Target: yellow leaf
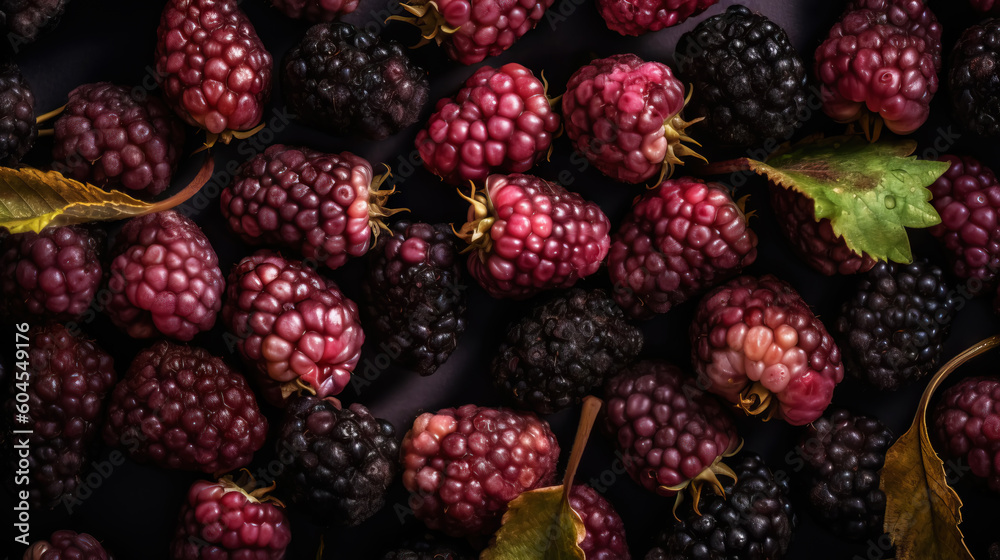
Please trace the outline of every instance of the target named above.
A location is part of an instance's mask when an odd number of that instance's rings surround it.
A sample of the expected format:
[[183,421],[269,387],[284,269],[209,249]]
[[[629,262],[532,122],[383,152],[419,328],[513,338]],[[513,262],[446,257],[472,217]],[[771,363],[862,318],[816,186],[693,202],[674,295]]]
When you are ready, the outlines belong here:
[[924,391],[911,428],[889,448],[880,479],[880,487],[887,497],[884,527],[895,546],[897,560],[973,560],[960,529],[962,503],[958,495],[947,484],[944,464],[932,447],[926,423],[926,411],[933,393],[948,375],[969,359],[1000,345],[1000,336],[994,336],[975,345],[952,359],[937,372]]
[[503,523],[490,547],[481,554],[480,560],[585,560],[585,554],[579,545],[586,533],[583,521],[564,498],[564,485],[559,485],[525,492],[510,502],[503,519]]
[[28,167],[18,168],[0,167],[0,226],[5,227],[12,233],[20,233],[30,231],[38,232],[49,226],[55,227],[88,222],[125,219],[168,209],[182,203],[195,194],[210,179],[215,161],[209,156],[197,175],[188,186],[178,193],[164,200],[151,203],[138,200],[122,192],[114,190],[109,192],[95,186],[70,179],[55,171],[43,171]]

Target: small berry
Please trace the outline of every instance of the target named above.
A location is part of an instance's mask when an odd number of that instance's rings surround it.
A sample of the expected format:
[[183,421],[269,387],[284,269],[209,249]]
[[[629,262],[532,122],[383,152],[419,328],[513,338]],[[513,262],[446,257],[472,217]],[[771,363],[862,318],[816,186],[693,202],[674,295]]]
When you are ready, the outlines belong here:
[[50,30],[57,25],[69,0],[4,0],[0,5],[0,31],[16,52],[19,47],[35,41],[42,32]]
[[[24,440],[25,436],[6,433],[0,440],[7,439],[3,448],[11,474],[20,469],[26,482],[10,486],[28,494],[28,502],[34,510],[52,509],[61,502],[69,505],[77,502],[76,494],[82,487],[104,417],[105,408],[116,379],[113,358],[92,341],[75,335],[58,323],[34,326],[27,332],[27,356],[19,358],[18,371],[4,410],[12,420],[22,414],[18,409],[25,407],[27,420],[22,424],[33,432],[27,437],[27,446],[15,451],[15,441]],[[26,384],[20,372],[25,368],[31,373]],[[26,460],[26,466],[17,467],[18,463]],[[16,477],[12,474],[8,482],[13,482]],[[27,400],[20,400],[19,394],[26,396]],[[20,455],[26,448],[28,456]]]
[[450,357],[466,327],[466,290],[452,231],[448,225],[401,221],[392,225],[390,234],[380,236],[375,247],[370,254],[368,280],[362,285],[367,301],[367,314],[381,344],[395,361],[424,375],[430,375]]
[[988,487],[995,492],[1000,492],[1000,414],[1000,380],[996,377],[981,376],[964,379],[944,392],[931,416],[932,420],[931,431],[939,444],[943,455],[965,461],[975,476],[986,480]]
[[357,305],[345,296],[334,282],[323,277],[299,261],[289,260],[268,250],[261,250],[238,262],[229,274],[226,302],[222,312],[223,320],[236,340],[236,348],[246,363],[252,368],[268,402],[282,407],[292,394],[306,387],[320,398],[339,394],[351,380],[351,373],[359,361],[365,336],[360,323]]
[[735,275],[754,262],[757,254],[757,236],[748,226],[748,221],[741,204],[733,201],[727,189],[719,183],[705,183],[697,179],[684,178],[664,181],[655,189],[638,196],[613,237],[608,257],[608,269],[613,286],[615,299],[631,317],[650,318],[655,313],[666,313],[674,306]]
[[113,250],[107,287],[112,293],[106,309],[112,321],[133,338],[150,338],[161,335],[188,342],[198,333],[212,328],[221,305],[225,284],[216,253],[207,237],[193,221],[171,209],[130,219],[118,234]]
[[172,560],[235,560],[239,559],[270,560],[283,560],[291,538],[290,525],[281,502],[263,495],[262,489],[249,492],[232,481],[230,477],[225,477],[217,482],[200,480],[193,483],[181,508],[178,524],[170,548]]
[[689,512],[680,523],[665,531],[661,537],[662,547],[651,552],[646,560],[661,559],[719,560],[724,559],[781,560],[785,557],[797,523],[797,517],[791,503],[788,478],[779,478],[767,467],[759,456],[748,453],[732,467],[737,481],[725,484],[723,495],[709,495],[696,511]]
[[415,516],[431,528],[455,536],[488,535],[496,531],[509,502],[525,491],[545,486],[553,481],[559,454],[559,445],[547,423],[531,413],[521,413],[507,409],[478,407],[471,405],[424,413],[417,417],[402,442],[403,484],[411,493],[409,502]]
[[671,175],[674,165],[683,163],[680,157],[689,156],[701,157],[681,142],[693,142],[684,129],[698,121],[685,122],[680,115],[685,105],[684,87],[667,65],[659,62],[647,62],[633,54],[621,54],[596,60],[578,69],[570,78],[561,102],[566,131],[576,150],[600,171],[615,180],[628,183],[641,183],[652,178]]
[[882,535],[886,501],[885,493],[880,489],[880,471],[884,465],[886,453],[893,442],[892,433],[876,418],[852,414],[842,409],[821,418],[810,425],[796,448],[796,452],[804,459],[806,466],[804,475],[809,504],[823,526],[839,536],[851,540],[877,539]]
[[46,540],[34,542],[24,553],[22,560],[112,560],[111,556],[96,538],[86,533],[79,533],[69,530],[60,530],[55,532]]
[[589,486],[575,483],[570,491],[569,502],[572,508],[583,520],[586,533],[584,539],[579,544],[586,556],[586,560],[631,560],[626,539],[624,524],[612,505],[602,496]]
[[220,197],[222,213],[230,228],[249,244],[275,246],[299,251],[306,259],[315,259],[333,270],[341,266],[350,258],[363,255],[369,250],[373,237],[382,229],[387,229],[381,219],[398,211],[384,209],[387,198],[395,191],[378,189],[385,176],[374,178],[371,164],[363,158],[346,151],[339,154],[323,153],[310,149],[274,144],[239,167],[233,181],[224,188]]
[[699,303],[691,326],[692,360],[701,384],[751,415],[766,413],[783,419],[793,425],[805,425],[819,418],[832,400],[834,388],[842,381],[844,372],[839,349],[825,327],[797,292],[787,283],[771,275],[758,278],[751,276],[739,277],[709,292]]
[[991,168],[969,156],[944,155],[939,160],[950,163],[948,170],[929,187],[932,194],[931,202],[941,217],[941,223],[930,228],[928,232],[941,240],[952,264],[952,270],[956,277],[965,282],[963,288],[975,295],[991,292],[997,285],[1000,272],[1000,230],[996,226],[1000,217],[1000,185]]
[[513,174],[508,176],[493,175],[486,179],[485,187],[472,197],[462,196],[471,203],[467,221],[457,234],[472,246],[467,263],[471,275],[495,298],[524,299],[545,290],[571,287],[578,280],[596,272],[607,254],[610,244],[610,222],[596,203],[590,202],[558,185],[530,175]]
[[0,164],[11,166],[17,164],[33,145],[37,135],[36,118],[34,114],[35,103],[33,92],[17,65],[12,62],[2,62],[0,66]]
[[642,331],[626,321],[620,308],[602,291],[573,288],[536,305],[524,316],[509,327],[491,367],[494,385],[520,408],[530,409],[540,414],[549,414],[578,403],[595,389],[601,387],[608,378],[635,359],[643,347]]
[[521,0],[517,2],[507,2],[499,0],[413,0],[409,3],[400,3],[404,10],[415,17],[393,16],[389,18],[413,24],[420,28],[422,39],[418,46],[434,40],[437,44],[443,46],[448,57],[462,64],[469,65],[480,62],[486,58],[499,55],[512,46],[516,40],[535,27],[555,0]]
[[675,50],[679,78],[693,86],[692,100],[686,109],[688,117],[705,117],[701,127],[723,144],[747,147],[763,145],[769,140],[781,141],[791,137],[808,111],[806,96],[806,73],[805,66],[784,30],[771,20],[741,5],[731,5],[724,13],[704,20],[693,30],[682,35]]
[[114,389],[103,435],[106,444],[124,448],[132,459],[166,468],[201,471],[207,473],[226,472],[249,464],[254,453],[263,446],[269,423],[260,411],[254,395],[243,376],[202,348],[161,341],[137,354],[123,378]]
[[722,486],[717,477],[733,477],[732,471],[721,460],[736,452],[741,445],[732,417],[713,396],[702,391],[690,376],[686,375],[677,367],[666,362],[642,361],[628,368],[609,380],[605,387],[605,426],[623,454],[625,467],[632,479],[649,491],[664,496],[677,496],[674,507],[675,513],[685,490],[690,491],[696,504],[706,484],[716,492]]
[[636,36],[646,33],[656,31],[682,23],[690,17],[697,15],[719,1],[717,0],[597,0],[597,6],[608,28],[624,36]]
[[428,80],[424,70],[409,61],[401,44],[394,41],[381,41],[377,35],[346,23],[329,23],[312,26],[299,43],[286,54],[283,64],[282,78],[285,95],[291,109],[302,122],[337,135],[356,134],[366,138],[378,140],[384,139],[415,123],[428,99]]
[[226,143],[233,133],[251,130],[262,121],[264,104],[270,96],[273,59],[258,36],[251,22],[241,10],[237,0],[168,0],[162,13],[158,31],[155,57],[156,73],[166,100],[173,110],[189,124],[206,130],[211,135],[220,135]]
[[34,319],[49,318],[59,320],[73,319],[85,313],[91,305],[102,279],[103,269],[101,258],[106,237],[105,230],[80,226],[45,227],[40,233],[30,232],[11,234],[0,228],[0,314],[13,318]]
[[[951,52],[949,86],[952,102],[957,119],[964,128],[978,135],[995,138],[1000,136],[1000,65],[1000,18],[991,18],[964,30]],[[1000,12],[999,8],[994,8],[994,12]]]
[[938,73],[941,68],[941,42],[942,28],[934,14],[924,3],[914,0],[852,0],[846,11],[831,29],[827,38],[815,51],[815,74],[821,85],[823,111],[837,122],[851,122],[872,114],[881,118],[890,130],[901,135],[912,133],[928,119],[931,100],[939,87]]
[[908,383],[924,378],[936,370],[940,362],[942,348],[958,305],[956,297],[944,279],[942,270],[925,260],[918,260],[909,265],[881,262],[861,278],[853,295],[843,305],[835,326],[848,373],[881,390],[896,390]]
[[426,127],[417,133],[416,146],[426,169],[453,185],[465,185],[472,181],[480,184],[492,173],[525,173],[551,151],[553,137],[560,129],[560,119],[546,96],[545,85],[521,64],[509,63],[497,69],[485,65],[467,79],[464,85],[454,97],[440,99]]
[[356,526],[373,515],[383,506],[387,489],[398,471],[399,446],[393,426],[388,421],[375,418],[363,405],[357,403],[342,409],[337,401],[303,395],[289,402],[276,446],[279,454],[290,453],[292,461],[282,473],[287,485],[281,489],[290,493],[291,503],[311,513],[322,524],[336,523]]
[[69,100],[54,126],[54,168],[75,179],[108,188],[123,187],[144,195],[155,196],[168,188],[180,157],[184,140],[184,132],[181,123],[157,97],[145,95],[141,98],[134,97],[131,89],[104,82],[79,86],[70,92]]

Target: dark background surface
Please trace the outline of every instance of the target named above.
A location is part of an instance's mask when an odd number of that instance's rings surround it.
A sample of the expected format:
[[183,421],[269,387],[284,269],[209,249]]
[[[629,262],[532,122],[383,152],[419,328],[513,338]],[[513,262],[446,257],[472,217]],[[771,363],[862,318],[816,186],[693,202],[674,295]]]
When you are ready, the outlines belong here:
[[[151,84],[155,33],[163,1],[72,0],[60,25],[34,44],[22,47],[14,56],[35,90],[38,114],[62,105],[73,86],[105,80],[131,86]],[[463,222],[466,203],[418,166],[413,144],[417,125],[384,142],[364,142],[329,135],[289,122],[277,78],[275,92],[264,114],[269,127],[255,137],[215,150],[216,174],[200,195],[185,204],[217,249],[224,273],[251,250],[225,228],[218,206],[218,193],[234,167],[273,142],[300,144],[327,151],[349,150],[392,166],[400,193],[391,199],[392,206],[411,208],[413,217],[428,221]],[[468,279],[469,327],[454,355],[434,376],[423,378],[395,367],[384,367],[377,340],[369,336],[355,383],[339,396],[346,403],[361,401],[377,415],[392,421],[401,437],[417,413],[465,404],[496,405],[504,403],[488,384],[488,366],[507,323],[524,312],[529,303],[495,302]],[[203,474],[168,471],[127,461],[101,475],[91,494],[72,511],[32,512],[31,537],[36,541],[63,527],[97,535],[118,559],[165,559],[179,508],[190,483]],[[724,1],[680,26],[636,38],[624,38],[606,28],[591,0],[557,0],[544,21],[501,56],[484,61],[494,66],[515,61],[547,76],[552,96],[561,94],[570,73],[593,57],[628,52],[672,64],[676,40],[705,17],[720,13],[733,2]],[[773,273],[793,284],[829,326],[853,282],[851,277],[824,278],[796,260],[778,231],[767,203],[765,182],[745,175],[718,178],[750,196],[748,208],[757,212],[751,224],[760,237],[759,256],[749,273]],[[646,493],[616,468],[613,442],[595,431],[577,479],[593,482],[623,516],[633,557],[641,560],[657,531],[672,524],[671,501]],[[400,539],[422,531],[406,507],[406,493],[397,479],[382,512],[357,528],[325,530],[326,558],[374,559]],[[785,28],[810,69],[814,50],[842,10],[844,2],[786,1],[745,2]],[[619,184],[570,162],[571,143],[564,136],[556,141],[554,157],[533,172],[551,180],[568,170],[567,186],[600,203],[615,225],[643,187]],[[833,403],[877,416],[899,435],[908,427],[924,383],[894,393],[880,394],[849,378],[837,388]],[[936,146],[956,142],[947,150],[979,157],[990,166],[1000,161],[997,143],[963,135],[951,122],[944,84],[935,99],[930,121],[917,133],[921,157],[936,157]],[[799,526],[787,557],[791,559],[891,558],[892,554],[877,543],[848,544],[833,538],[799,507]],[[963,529],[972,552],[981,559],[996,535],[997,497],[959,467],[956,487],[965,503]],[[687,331],[695,302],[690,302],[641,325],[647,337],[643,357],[668,359],[689,369]],[[741,417],[739,424],[747,449],[764,454],[776,471],[793,475],[797,462],[788,454],[802,429]],[[246,0],[241,3],[277,64],[309,25],[287,19],[262,0]],[[411,51],[413,59],[431,73],[431,103],[422,113],[424,123],[436,99],[453,94],[474,69],[448,61],[441,49],[431,46]],[[965,302],[946,347],[946,359],[974,342],[1000,331],[988,299]],[[363,0],[358,10],[343,19],[411,45],[417,41],[415,30],[402,23],[382,24],[387,16],[400,11],[383,0]],[[128,340],[102,315],[83,329],[114,356],[120,377],[137,351],[150,343]],[[931,3],[945,28],[946,54],[961,30],[976,19],[965,0]],[[322,530],[292,510],[293,540],[287,558],[315,558]],[[360,303],[364,260],[356,260],[329,275]],[[578,407],[548,417],[564,448],[562,470],[576,425]],[[237,355],[223,344],[221,319],[215,329],[192,341],[239,364]],[[923,232],[910,235],[915,253],[942,261],[936,244]],[[843,131],[817,110],[795,136],[817,131]],[[994,373],[995,355],[975,360],[954,376]],[[43,140],[33,149],[27,161],[40,167],[50,164],[51,143]],[[269,444],[249,468],[254,472],[276,464]],[[177,189],[191,177],[200,160],[193,156],[175,180]],[[707,145],[703,153],[716,160],[748,154],[720,152]],[[607,277],[603,270],[582,285],[608,288]],[[194,150],[202,136],[189,128],[187,154]],[[1,493],[0,511],[11,515],[10,495]],[[264,405],[274,428],[280,421],[280,412]],[[5,546],[13,559],[21,556],[22,548]],[[103,448],[94,461],[108,461],[110,450]],[[113,235],[121,224],[108,225]]]

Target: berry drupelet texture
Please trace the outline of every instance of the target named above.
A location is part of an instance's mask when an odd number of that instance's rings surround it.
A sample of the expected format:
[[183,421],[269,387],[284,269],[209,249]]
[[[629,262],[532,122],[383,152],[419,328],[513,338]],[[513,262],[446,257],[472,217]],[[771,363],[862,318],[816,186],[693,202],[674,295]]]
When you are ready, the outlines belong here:
[[303,122],[336,135],[355,135],[374,140],[384,139],[415,123],[428,99],[429,86],[426,72],[408,59],[402,46],[394,41],[381,41],[377,35],[345,23],[316,24],[308,30],[302,40],[285,55],[282,70],[284,95],[293,113]]
[[570,491],[569,500],[570,506],[583,520],[586,532],[583,541],[579,543],[585,554],[587,560],[631,560],[626,538],[624,524],[612,505],[602,496],[592,488],[581,484],[574,484]]
[[98,539],[86,533],[79,533],[69,530],[57,530],[48,539],[34,542],[24,553],[23,560],[112,560],[112,556],[104,548]]
[[856,541],[878,538],[882,533],[886,502],[886,496],[880,488],[880,469],[884,466],[886,452],[893,441],[892,433],[876,418],[853,414],[844,410],[838,410],[811,423],[795,450],[804,460],[807,468],[802,476],[810,507],[822,525],[840,537]]
[[741,445],[732,418],[716,398],[700,389],[692,378],[673,365],[666,362],[643,361],[625,369],[605,385],[604,426],[623,454],[625,468],[634,481],[650,491],[665,496],[676,496],[675,512],[686,490],[691,492],[696,504],[705,484],[718,491],[721,486],[718,477],[733,476],[728,467],[720,461],[733,454]]
[[17,52],[18,48],[26,44],[34,42],[42,33],[55,27],[63,13],[69,0],[1,0],[0,5],[0,30]]
[[469,253],[467,264],[470,274],[494,298],[525,299],[545,290],[570,287],[599,269],[610,247],[610,221],[597,204],[589,201],[557,184],[529,175],[491,175],[481,190],[472,197],[461,196],[471,203],[467,221],[457,234],[473,248]]
[[634,360],[643,347],[642,331],[626,321],[620,308],[601,290],[588,291],[574,288],[535,306],[523,317],[510,326],[492,363],[493,384],[520,408],[529,409],[541,414],[550,414],[578,403],[620,369]]
[[37,135],[36,118],[34,114],[35,103],[33,91],[17,65],[13,62],[5,61],[0,64],[0,164],[8,166],[17,164],[33,145]]
[[237,0],[169,0],[163,10],[157,32],[155,59],[156,75],[163,90],[165,99],[172,109],[190,125],[205,129],[211,135],[222,135],[223,141],[228,141],[227,135],[252,129],[262,121],[264,104],[270,96],[273,59],[258,36],[251,22],[241,10]]
[[[61,502],[68,505],[79,503],[75,495],[87,473],[86,468],[99,434],[109,396],[116,380],[113,358],[93,342],[73,334],[60,324],[33,327],[27,332],[29,350],[24,362],[30,365],[30,380],[23,394],[19,387],[25,384],[23,380],[12,380],[11,393],[6,400],[5,410],[12,421],[17,414],[18,402],[27,406],[27,421],[18,427],[31,427],[32,433],[28,438],[27,477],[25,486],[18,486],[18,490],[27,490],[29,503],[33,509],[51,509]],[[14,448],[15,440],[12,434],[7,434],[7,444],[3,447],[13,474],[19,461]],[[26,395],[27,402],[15,398],[15,392]]]
[[509,409],[480,407],[471,405],[424,413],[417,417],[402,441],[403,484],[411,493],[409,503],[417,517],[431,529],[440,530],[455,537],[488,535],[496,531],[509,502],[525,491],[545,486],[553,481],[559,454],[559,445],[547,423],[531,413],[514,411]]
[[136,96],[130,88],[103,82],[78,86],[70,92],[65,108],[54,125],[53,168],[77,180],[108,188],[123,188],[144,195],[155,196],[168,188],[179,161],[184,141],[184,131],[181,123],[161,100],[143,92],[142,97]]
[[722,144],[746,147],[762,145],[768,140],[781,141],[790,138],[810,110],[807,106],[805,66],[784,30],[772,21],[742,5],[732,5],[724,13],[704,20],[692,31],[681,36],[676,48],[678,77],[693,87],[692,99],[685,110],[688,117],[704,117],[705,121],[699,127],[703,134],[708,133]]
[[964,128],[976,134],[994,138],[1000,136],[1000,67],[1000,18],[991,18],[964,30],[952,50],[948,80],[950,93],[955,115]]
[[223,319],[231,334],[236,337],[236,349],[252,369],[267,401],[276,406],[283,406],[291,394],[306,388],[322,398],[340,393],[350,381],[352,371],[359,361],[365,336],[360,323],[358,306],[343,294],[334,282],[323,277],[300,261],[290,260],[268,250],[261,250],[243,259],[235,265],[229,276],[226,303],[222,311]]
[[719,183],[705,183],[693,177],[663,181],[656,189],[638,196],[613,238],[608,257],[608,269],[615,299],[631,317],[648,319],[657,313],[666,313],[674,306],[735,275],[754,262],[757,254],[757,236],[748,226],[748,221],[740,204],[733,201],[727,189]]
[[290,495],[291,503],[310,513],[319,523],[356,526],[373,515],[384,505],[386,492],[398,471],[399,446],[393,426],[388,421],[375,418],[363,405],[356,403],[342,409],[336,401],[304,395],[289,401],[276,446],[279,454],[290,453],[293,460],[282,473],[286,484],[279,489]]
[[789,487],[787,479],[776,477],[759,456],[747,453],[733,467],[738,481],[725,484],[724,495],[711,495],[700,505],[700,512],[692,511],[678,524],[661,535],[662,548],[655,549],[646,556],[646,560],[663,560],[681,558],[693,560],[780,560],[784,558],[792,538],[797,519],[789,498]]
[[374,233],[385,227],[380,219],[395,212],[382,207],[392,191],[377,189],[382,178],[374,179],[371,164],[363,158],[346,151],[338,154],[320,152],[315,150],[275,144],[245,162],[237,171],[233,181],[223,189],[220,198],[222,213],[230,229],[249,244],[287,248],[301,253],[303,257],[317,261],[332,269],[340,267],[351,257],[361,256],[369,250]]
[[683,22],[690,17],[697,15],[718,2],[718,0],[597,0],[597,7],[608,28],[625,36],[635,36],[673,26]]
[[824,112],[838,122],[851,122],[870,114],[881,118],[890,130],[900,135],[912,133],[928,119],[931,100],[939,87],[938,73],[942,65],[942,28],[936,17],[926,5],[918,0],[853,0],[841,18],[831,29],[827,38],[815,51],[815,74],[821,85]]
[[248,492],[227,477],[217,482],[200,480],[193,483],[181,508],[177,527],[170,545],[171,559],[176,560],[240,560],[244,559],[265,560],[283,560],[291,538],[291,529],[282,504],[268,497],[262,497],[259,490]]
[[368,260],[368,281],[363,284],[366,301],[367,323],[395,361],[423,375],[431,375],[444,363],[456,348],[459,339],[466,327],[466,294],[459,257],[454,244],[454,234],[448,225],[401,221],[393,224],[389,233],[380,236]]
[[793,190],[780,185],[770,184],[769,188],[771,205],[776,215],[781,217],[779,227],[791,246],[794,253],[807,264],[822,274],[829,276],[837,274],[845,275],[865,272],[871,269],[877,261],[871,256],[865,253],[860,255],[849,248],[842,236],[837,235],[833,229],[832,222],[827,217],[816,221],[815,204],[813,199]]
[[426,169],[450,184],[465,186],[471,181],[481,184],[491,173],[525,173],[550,152],[554,136],[559,132],[561,121],[546,93],[544,84],[522,65],[511,63],[498,68],[484,66],[471,75],[455,96],[438,101],[435,112],[430,118],[426,127],[417,133],[416,146]]
[[948,254],[954,276],[965,281],[965,288],[971,293],[976,295],[991,292],[998,284],[998,274],[1000,270],[1000,230],[996,226],[1000,217],[1000,185],[992,169],[970,156],[945,155],[939,159],[950,163],[950,168],[929,187],[932,194],[931,202],[941,217],[941,223],[930,228],[929,232],[941,240]]
[[659,62],[648,62],[633,54],[620,54],[594,61],[576,71],[569,79],[566,91],[562,98],[562,110],[567,134],[576,150],[601,172],[615,180],[627,183],[641,183],[650,179],[670,175],[675,165],[683,163],[681,157],[692,155],[700,157],[682,142],[692,142],[684,130],[696,121],[687,122],[680,116],[686,102],[683,83],[675,78],[669,66]]
[[836,323],[836,331],[848,373],[881,390],[893,390],[925,377],[937,369],[940,361],[942,346],[950,330],[952,320],[958,306],[957,296],[945,281],[943,271],[926,260],[920,260],[908,265],[881,261],[861,278],[855,291],[843,305]]
[[211,329],[221,306],[225,284],[215,251],[207,237],[193,221],[171,209],[130,219],[118,234],[113,249],[107,285],[112,294],[106,308],[112,322],[134,338],[151,338],[161,335],[188,342],[198,333]]
[[114,389],[103,434],[105,443],[124,449],[133,460],[166,468],[199,471],[207,473],[225,472],[248,465],[254,453],[264,445],[268,427],[268,421],[260,411],[255,396],[244,378],[221,359],[201,348],[161,341],[137,354],[123,378]]
[[834,388],[842,381],[844,374],[840,351],[833,338],[802,298],[789,284],[771,275],[761,277],[741,276],[710,292],[699,302],[690,330],[692,346],[692,361],[701,384],[751,415],[767,413],[768,417],[776,416],[794,425],[805,425],[820,417],[832,400]]
[[943,455],[966,461],[973,475],[986,480],[988,487],[995,492],[1000,492],[1000,394],[1000,377],[973,377],[964,379],[944,392],[931,416],[932,422],[930,430]]
[[0,230],[0,316],[23,319],[44,319],[67,320],[82,316],[91,305],[102,279],[103,269],[101,260],[106,234],[102,229],[79,226],[46,227],[39,233],[30,232],[10,234],[4,228]]

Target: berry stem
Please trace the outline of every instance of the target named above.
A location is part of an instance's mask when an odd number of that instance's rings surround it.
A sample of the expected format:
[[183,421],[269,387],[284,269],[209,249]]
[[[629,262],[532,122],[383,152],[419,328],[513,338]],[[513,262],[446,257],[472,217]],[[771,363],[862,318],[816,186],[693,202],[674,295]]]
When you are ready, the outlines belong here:
[[154,213],[173,208],[181,204],[190,198],[202,188],[212,176],[214,168],[214,159],[209,153],[198,173],[186,187],[174,195],[163,200],[150,205],[145,213]]
[[60,115],[65,109],[66,105],[65,105],[53,110],[41,115],[36,118],[36,124],[40,124],[45,122],[56,116]]
[[583,399],[581,414],[577,431],[563,480],[563,500],[568,501],[575,476],[577,470],[598,413],[603,403],[599,398],[589,395]]
[[768,411],[770,412],[764,420],[768,422],[773,416],[775,410],[771,407],[773,394],[758,381],[755,382],[741,393],[740,402],[738,406],[750,415],[755,416]]
[[933,394],[943,381],[956,369],[972,358],[1000,346],[1000,335],[995,335],[977,343],[960,353],[943,365],[930,381],[925,389],[918,406],[918,415],[915,421],[919,421],[921,425],[925,425],[926,409]]

